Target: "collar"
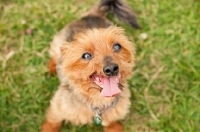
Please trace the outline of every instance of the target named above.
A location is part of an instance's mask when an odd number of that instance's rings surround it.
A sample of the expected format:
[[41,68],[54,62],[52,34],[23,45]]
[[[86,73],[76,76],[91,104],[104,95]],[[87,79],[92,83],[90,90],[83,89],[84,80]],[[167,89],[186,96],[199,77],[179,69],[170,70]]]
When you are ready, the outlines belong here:
[[[117,104],[119,100],[119,96],[116,96],[115,100],[108,106],[100,109],[100,108],[92,106],[89,107],[94,111],[95,111],[96,115],[95,113],[94,119],[94,123],[98,125],[101,125],[102,121],[102,120],[101,116],[106,113],[106,112],[112,108]],[[85,104],[87,105],[86,101]]]
[[[119,101],[119,96],[116,96],[115,100],[109,106],[100,109],[100,108],[97,107],[91,106],[91,109],[93,110],[101,116],[104,114],[110,109],[113,108],[118,102]],[[102,110],[103,110],[103,111]],[[102,111],[102,112],[101,112]]]

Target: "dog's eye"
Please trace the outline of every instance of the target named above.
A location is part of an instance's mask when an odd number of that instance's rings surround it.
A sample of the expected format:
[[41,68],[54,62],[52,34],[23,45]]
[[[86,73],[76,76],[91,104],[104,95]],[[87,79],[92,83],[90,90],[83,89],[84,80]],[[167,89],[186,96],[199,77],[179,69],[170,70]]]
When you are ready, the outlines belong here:
[[87,60],[89,60],[93,58],[92,54],[88,53],[84,53],[82,56],[82,59]]
[[113,45],[113,48],[115,52],[119,52],[122,48],[120,44],[118,43],[117,43]]

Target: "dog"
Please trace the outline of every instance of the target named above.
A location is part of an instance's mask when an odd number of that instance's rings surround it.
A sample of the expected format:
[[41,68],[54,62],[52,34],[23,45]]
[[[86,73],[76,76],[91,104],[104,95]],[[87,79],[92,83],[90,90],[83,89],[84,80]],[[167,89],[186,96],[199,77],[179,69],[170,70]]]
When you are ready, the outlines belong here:
[[130,92],[128,88],[127,79],[131,77],[132,69],[134,65],[134,58],[135,50],[131,42],[125,34],[125,31],[121,28],[113,25],[111,21],[106,18],[107,13],[113,13],[116,18],[125,22],[136,28],[140,28],[136,20],[136,18],[128,4],[121,0],[101,0],[96,4],[79,20],[73,21],[65,26],[60,32],[55,35],[51,43],[49,52],[50,56],[49,71],[52,73],[57,73],[60,83],[59,87],[51,101],[46,114],[46,120],[42,126],[42,132],[58,132],[62,125],[62,121],[69,122],[75,125],[81,125],[95,123],[103,126],[105,132],[123,132],[123,126],[117,121],[124,119],[129,110],[130,104]]

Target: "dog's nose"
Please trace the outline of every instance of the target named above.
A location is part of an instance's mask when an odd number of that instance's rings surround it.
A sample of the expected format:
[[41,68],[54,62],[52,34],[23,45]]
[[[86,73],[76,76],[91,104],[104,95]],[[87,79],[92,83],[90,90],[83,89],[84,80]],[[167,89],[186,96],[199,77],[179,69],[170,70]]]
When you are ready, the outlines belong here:
[[119,69],[118,64],[112,63],[110,64],[109,64],[103,67],[103,72],[108,76],[113,76],[118,74]]

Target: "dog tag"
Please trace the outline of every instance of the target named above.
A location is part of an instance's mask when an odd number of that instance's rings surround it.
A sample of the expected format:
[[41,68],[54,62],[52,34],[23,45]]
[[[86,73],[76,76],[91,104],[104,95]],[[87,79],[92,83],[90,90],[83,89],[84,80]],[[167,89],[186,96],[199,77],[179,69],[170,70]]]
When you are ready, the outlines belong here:
[[94,123],[97,125],[101,125],[102,121],[102,119],[100,115],[96,113],[96,115],[94,117]]

